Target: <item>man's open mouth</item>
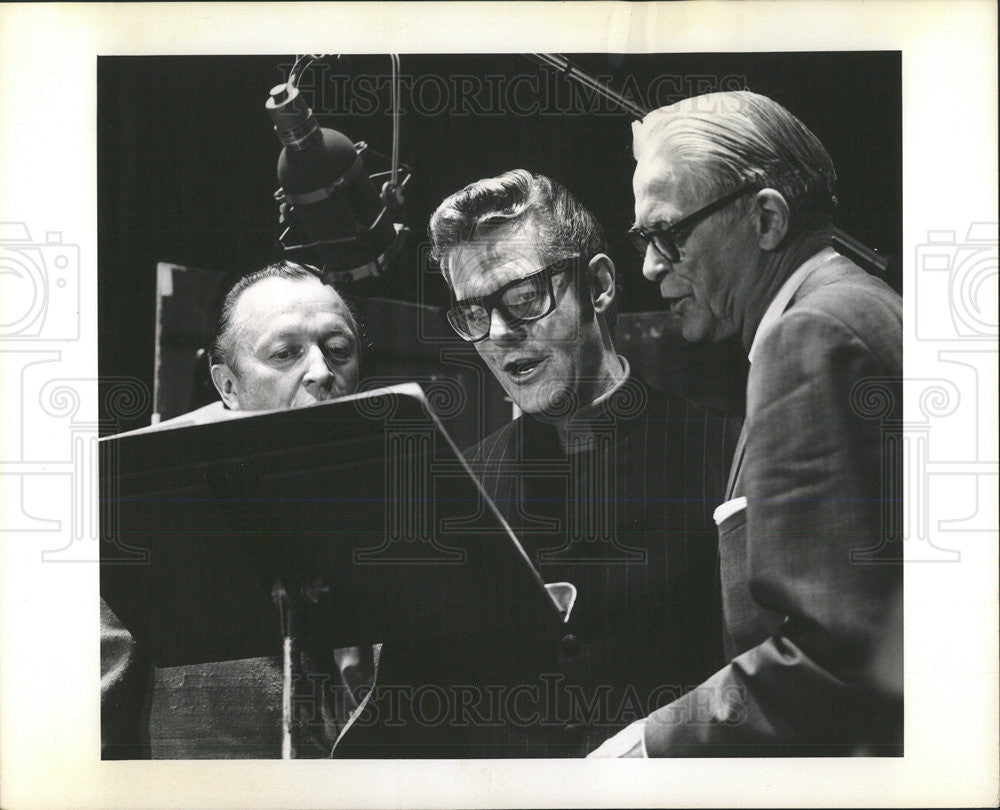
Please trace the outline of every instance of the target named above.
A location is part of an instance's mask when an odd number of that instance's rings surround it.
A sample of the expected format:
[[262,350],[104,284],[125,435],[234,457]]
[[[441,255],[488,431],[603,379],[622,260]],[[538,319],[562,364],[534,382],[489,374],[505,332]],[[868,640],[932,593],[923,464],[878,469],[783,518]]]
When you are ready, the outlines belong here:
[[529,378],[541,364],[545,358],[536,357],[512,360],[504,364],[503,369],[505,373],[515,380],[521,380]]
[[668,297],[663,299],[664,305],[668,312],[673,314],[677,314],[684,301],[691,297],[688,294],[683,296],[675,297]]

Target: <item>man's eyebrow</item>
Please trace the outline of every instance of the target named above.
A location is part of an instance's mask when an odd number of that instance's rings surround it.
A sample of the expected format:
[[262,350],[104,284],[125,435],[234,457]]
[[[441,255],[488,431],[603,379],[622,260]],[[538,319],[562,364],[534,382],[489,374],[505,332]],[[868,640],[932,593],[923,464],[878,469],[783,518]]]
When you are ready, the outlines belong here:
[[537,274],[540,270],[534,270],[522,276],[511,279],[498,285],[488,292],[479,295],[471,296],[461,299],[457,299],[455,303],[480,303],[494,295],[500,290],[506,287],[510,287],[530,276]]
[[669,223],[664,220],[662,216],[654,216],[649,221],[648,225],[641,225],[637,216],[633,220],[630,229],[656,230],[669,227]]
[[354,338],[353,332],[350,328],[344,327],[336,327],[327,332],[327,337],[345,336]]
[[[305,330],[296,328],[286,328],[273,333],[262,336],[260,343],[261,346],[266,346],[279,341],[298,338],[309,330]],[[323,333],[323,339],[328,339],[338,337],[346,337],[352,340],[356,340],[353,330],[345,326],[337,326],[328,331]]]
[[652,220],[648,226],[640,226],[637,220],[633,222],[632,229],[640,228],[648,232],[655,232],[668,230],[670,228],[679,220],[675,219],[671,220],[665,219],[661,217],[657,217]]

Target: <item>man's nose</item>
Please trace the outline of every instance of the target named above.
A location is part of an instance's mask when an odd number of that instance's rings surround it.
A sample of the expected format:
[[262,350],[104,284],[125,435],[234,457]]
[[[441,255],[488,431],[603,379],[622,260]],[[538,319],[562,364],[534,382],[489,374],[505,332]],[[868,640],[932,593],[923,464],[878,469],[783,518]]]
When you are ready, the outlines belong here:
[[524,324],[511,324],[502,314],[498,308],[494,308],[491,314],[491,322],[489,335],[489,339],[494,342],[515,342],[523,338],[524,334]]
[[306,371],[303,377],[303,384],[307,386],[312,385],[323,387],[328,387],[332,381],[334,376],[329,363],[321,347],[314,345],[308,348],[306,359]]
[[651,244],[648,244],[645,253],[642,270],[644,277],[651,282],[657,282],[663,278],[672,268],[668,260],[663,257]]

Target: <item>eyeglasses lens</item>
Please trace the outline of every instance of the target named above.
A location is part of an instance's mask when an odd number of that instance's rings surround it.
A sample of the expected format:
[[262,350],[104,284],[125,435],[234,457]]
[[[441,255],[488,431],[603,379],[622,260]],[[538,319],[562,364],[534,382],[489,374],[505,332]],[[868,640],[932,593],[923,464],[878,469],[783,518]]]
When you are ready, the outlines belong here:
[[[515,321],[528,321],[542,317],[550,310],[549,289],[547,279],[541,274],[537,274],[505,290],[498,304],[504,317]],[[454,329],[466,339],[477,340],[489,333],[492,315],[483,305],[467,302],[453,306],[447,313],[447,318]]]
[[548,286],[546,278],[541,274],[537,274],[529,278],[505,291],[502,297],[502,304],[511,317],[521,320],[527,320],[539,317],[546,312],[548,301]]
[[633,244],[640,257],[645,257],[650,243],[652,243],[654,251],[662,257],[674,263],[679,260],[679,251],[672,235],[658,233],[630,232]]
[[489,314],[483,307],[476,304],[463,304],[452,307],[447,314],[448,320],[454,329],[462,336],[468,339],[477,339],[489,330]]

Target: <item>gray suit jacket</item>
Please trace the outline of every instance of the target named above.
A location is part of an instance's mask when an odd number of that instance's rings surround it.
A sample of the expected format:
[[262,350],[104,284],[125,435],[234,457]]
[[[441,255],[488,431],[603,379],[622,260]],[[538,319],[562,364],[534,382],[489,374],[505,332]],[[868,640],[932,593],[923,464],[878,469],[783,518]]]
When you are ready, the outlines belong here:
[[719,526],[726,652],[730,663],[691,693],[651,714],[645,726],[645,745],[650,756],[899,754],[902,740],[901,694],[887,694],[870,663],[886,643],[901,643],[901,618],[893,609],[902,587],[900,524],[902,324],[901,298],[887,286],[839,256],[813,273],[799,289],[781,318],[763,340],[749,372],[745,431],[736,454],[730,497],[745,496],[749,504]]

